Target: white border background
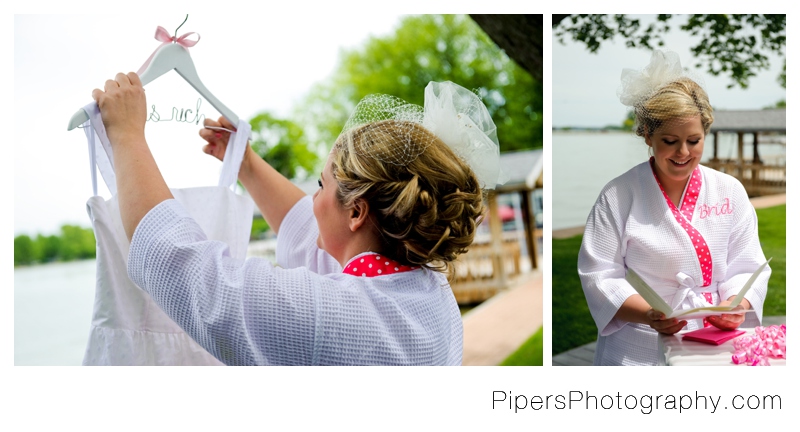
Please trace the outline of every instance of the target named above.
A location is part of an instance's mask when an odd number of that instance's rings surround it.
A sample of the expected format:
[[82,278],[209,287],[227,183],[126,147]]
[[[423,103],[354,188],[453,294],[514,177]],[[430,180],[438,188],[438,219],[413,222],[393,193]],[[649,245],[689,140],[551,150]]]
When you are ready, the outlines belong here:
[[[752,427],[791,428],[790,413],[797,409],[796,375],[790,373],[796,363],[790,360],[788,368],[618,368],[564,367],[364,368],[129,368],[13,367],[13,272],[11,265],[13,211],[2,212],[6,229],[4,283],[3,369],[2,382],[6,430],[81,429],[116,430],[214,429],[235,430],[245,428],[287,430],[315,428],[369,430],[480,430],[504,430],[510,427],[529,429],[571,429],[582,426],[597,430],[732,428]],[[504,407],[491,408],[494,390],[529,396],[565,395],[570,391],[587,391],[596,395],[696,395],[722,396],[723,402],[736,394],[781,395],[783,409],[774,411],[698,410],[685,411],[661,410],[647,416],[635,410],[529,410],[517,413]],[[401,4],[367,3],[363,6],[341,2],[310,6],[299,1],[282,13],[314,13],[362,7],[379,12],[382,7],[405,8],[410,13],[472,12],[491,13],[543,13],[547,24],[552,12],[610,13],[659,13],[658,4],[612,0],[604,2],[577,2],[520,7],[521,2],[477,2],[471,1],[447,2],[430,11],[430,1],[412,1]],[[755,3],[738,1],[672,1],[667,4],[676,12],[752,12],[755,6],[763,13],[787,13],[788,7],[772,0]],[[545,227],[550,227],[551,134],[549,108],[553,100],[550,88],[551,32],[544,28],[544,57]],[[19,2],[13,13],[105,12],[110,8],[162,8],[157,1],[129,3],[91,2],[83,9],[77,3]],[[546,229],[544,243],[544,305],[551,305],[550,236]],[[4,58],[13,58],[13,14],[4,14],[2,24]],[[787,29],[788,93],[792,93],[797,54],[788,25]],[[270,6],[248,6],[224,2],[203,7],[235,15]],[[795,182],[790,170],[787,220],[797,220]],[[13,95],[13,63],[3,62],[4,95]],[[787,315],[793,316],[797,308],[791,291],[797,279],[791,271],[787,277]],[[550,365],[550,308],[545,307],[545,365]],[[12,163],[4,164],[4,185],[13,185]],[[788,241],[787,263],[796,262],[796,246]],[[790,166],[799,162],[791,144],[786,148]],[[12,119],[14,107],[7,103],[3,107],[5,119]],[[788,118],[793,119],[793,95],[789,95]],[[787,238],[794,239],[795,227],[787,225]],[[5,143],[12,147],[26,143]]]

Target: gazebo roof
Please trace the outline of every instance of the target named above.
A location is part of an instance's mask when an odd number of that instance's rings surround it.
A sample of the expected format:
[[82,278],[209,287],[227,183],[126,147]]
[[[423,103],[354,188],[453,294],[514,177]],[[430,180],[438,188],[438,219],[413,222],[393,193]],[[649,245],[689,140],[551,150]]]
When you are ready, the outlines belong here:
[[765,109],[763,110],[714,110],[714,121],[711,127],[711,132],[786,132],[786,109]]
[[535,188],[537,182],[541,177],[543,166],[543,153],[542,149],[537,149],[533,150],[529,150],[501,153],[500,158],[500,164],[501,170],[509,177],[506,183],[497,187],[497,192],[502,193],[523,190],[531,190]]

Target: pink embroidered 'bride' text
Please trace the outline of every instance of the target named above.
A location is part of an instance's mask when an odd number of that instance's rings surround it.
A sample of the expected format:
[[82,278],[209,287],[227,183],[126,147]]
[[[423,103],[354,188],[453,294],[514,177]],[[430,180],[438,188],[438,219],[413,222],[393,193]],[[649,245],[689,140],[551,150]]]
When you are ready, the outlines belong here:
[[699,211],[699,217],[702,219],[713,216],[717,216],[731,214],[733,213],[729,198],[725,198],[725,200],[721,203],[711,206],[707,204],[702,204],[697,207]]

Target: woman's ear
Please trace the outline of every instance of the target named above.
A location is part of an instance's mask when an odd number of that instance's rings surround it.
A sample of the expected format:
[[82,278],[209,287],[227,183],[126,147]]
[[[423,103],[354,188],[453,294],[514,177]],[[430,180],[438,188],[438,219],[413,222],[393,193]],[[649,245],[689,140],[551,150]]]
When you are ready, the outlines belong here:
[[352,206],[349,211],[349,227],[352,233],[353,232],[357,231],[360,227],[364,225],[369,218],[369,206],[366,200],[362,199],[357,199]]

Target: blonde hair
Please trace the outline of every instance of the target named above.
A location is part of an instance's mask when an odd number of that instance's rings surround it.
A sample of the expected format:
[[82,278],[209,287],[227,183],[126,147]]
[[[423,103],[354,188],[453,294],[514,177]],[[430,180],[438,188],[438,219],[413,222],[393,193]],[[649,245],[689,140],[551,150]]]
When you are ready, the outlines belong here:
[[[484,212],[483,195],[475,174],[448,146],[421,125],[413,122],[394,120],[384,120],[357,127],[340,135],[331,156],[333,175],[338,184],[337,197],[342,205],[349,209],[359,199],[365,199],[375,220],[375,228],[383,240],[384,246],[382,253],[408,265],[418,265],[453,275],[452,264],[459,254],[465,253],[473,241],[476,228],[481,222]],[[391,152],[391,147],[410,139],[415,142],[431,143],[417,158],[403,165],[388,163],[354,150],[358,148],[369,148],[376,154]]]
[[635,108],[635,134],[642,137],[652,134],[666,122],[673,120],[694,117],[699,115],[704,132],[707,135],[714,120],[712,108],[707,94],[699,84],[689,78],[680,78],[660,88],[649,98]]

